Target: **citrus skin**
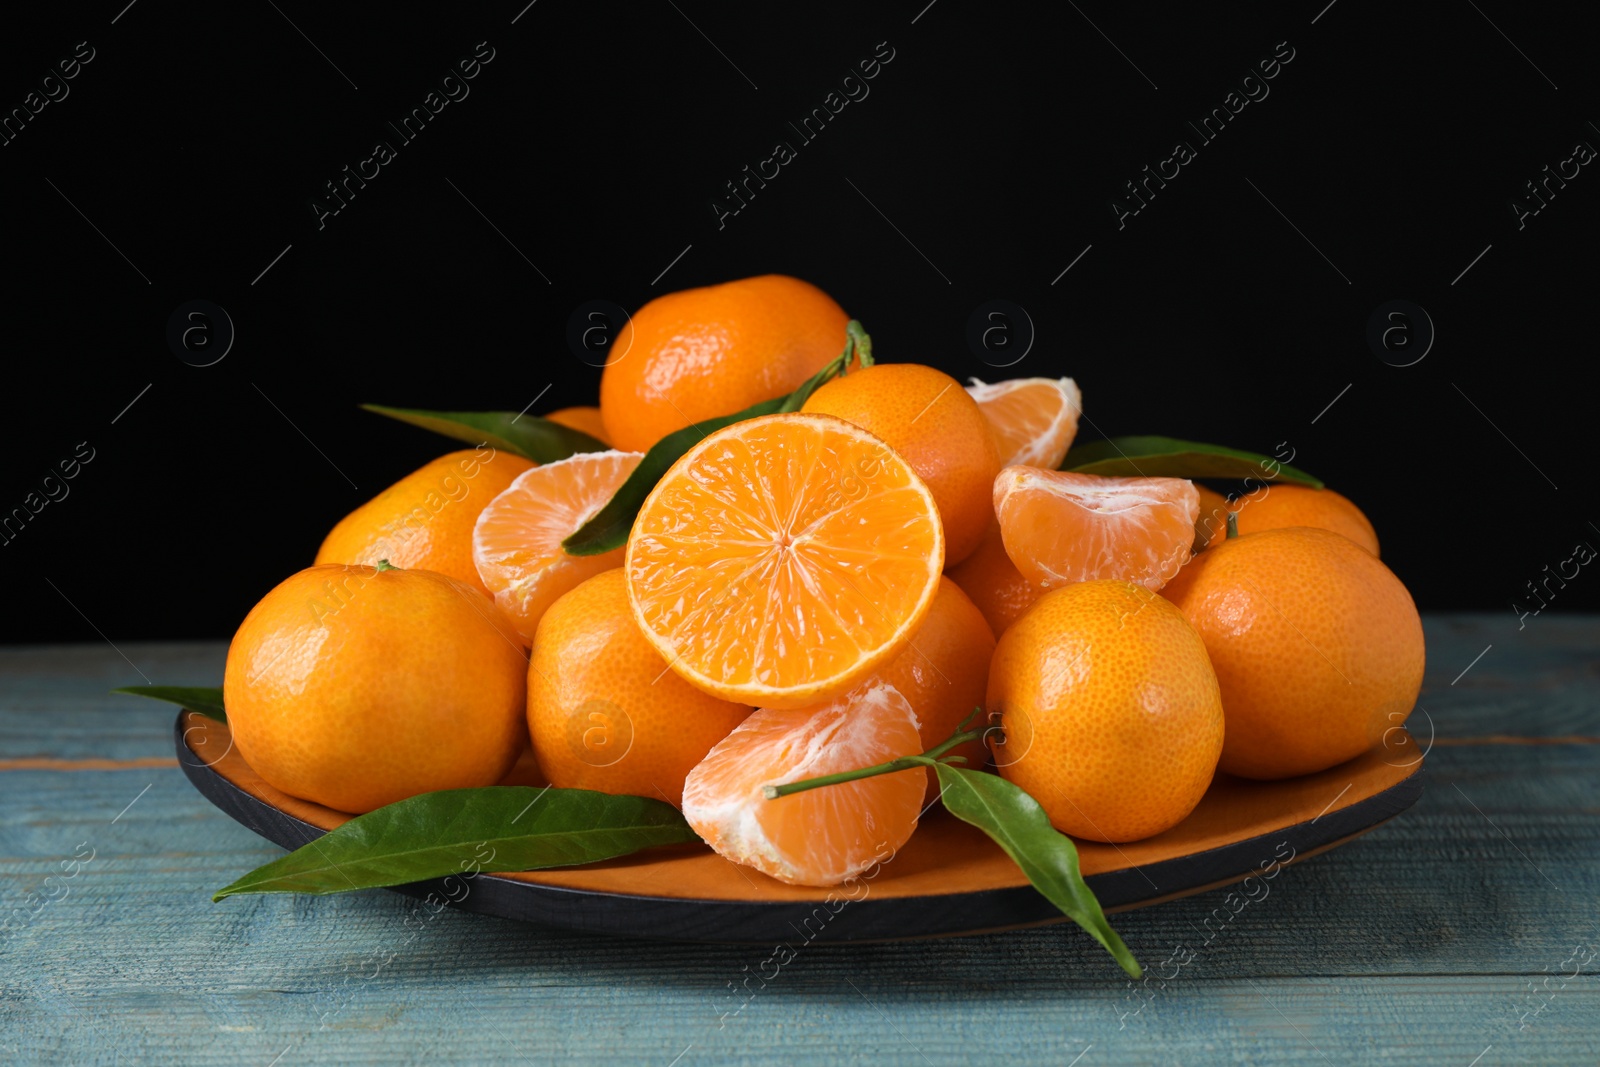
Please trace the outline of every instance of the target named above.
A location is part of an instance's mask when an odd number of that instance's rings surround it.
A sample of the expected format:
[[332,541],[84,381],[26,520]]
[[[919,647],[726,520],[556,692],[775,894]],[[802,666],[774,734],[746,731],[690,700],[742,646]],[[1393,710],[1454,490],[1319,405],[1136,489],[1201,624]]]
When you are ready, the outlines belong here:
[[601,379],[600,406],[607,438],[616,449],[643,452],[667,434],[702,420],[729,414],[793,391],[844,350],[848,316],[830,296],[803,280],[781,275],[766,275],[662,295],[638,310],[618,333]]
[[709,751],[751,713],[752,708],[703,693],[668,669],[667,662],[642,635],[630,612],[624,571],[619,567],[592,577],[556,600],[540,621],[528,670],[527,717],[539,768],[553,786],[663,799],[681,809],[684,779]]
[[[1341,534],[1378,557],[1379,544],[1374,527],[1363,512],[1347,498],[1332,490],[1293,485],[1276,485],[1264,488],[1233,502],[1231,508],[1236,514],[1238,531],[1241,535],[1273,529],[1299,526],[1320,528]],[[1222,537],[1219,532],[1213,539],[1213,543]]]
[[1076,583],[1046,594],[1001,636],[990,670],[987,707],[1004,731],[1004,742],[993,746],[998,772],[1036,798],[1056,828],[1075,837],[1108,842],[1129,842],[1151,836],[1176,825],[1193,810],[1211,783],[1224,740],[1223,704],[1216,677],[1199,636],[1172,605],[1158,595],[1126,581],[1110,579]]
[[[871,677],[889,684],[907,699],[917,720],[923,752],[945,742],[985,701],[987,676],[995,644],[994,634],[978,608],[954,581],[942,577],[932,607],[907,647]],[[948,755],[965,757],[967,769],[982,769],[990,756],[980,739],[960,745]],[[930,769],[925,804],[930,803],[941,793],[936,775]]]
[[589,435],[605,444],[610,444],[599,408],[591,406],[576,406],[557,410],[545,415],[545,419]]
[[817,389],[802,407],[803,412],[833,415],[871,432],[899,453],[928,486],[938,506],[944,526],[946,564],[958,564],[977,548],[993,515],[993,484],[1001,468],[1000,454],[988,420],[976,402],[954,378],[934,368],[912,363],[881,363],[834,378]]
[[283,792],[345,812],[360,813],[427,791],[494,785],[509,771],[525,743],[525,661],[516,637],[488,599],[476,589],[439,573],[325,564],[300,571],[273,589],[248,614],[230,644],[223,687],[230,729],[242,756],[265,781]]
[[1002,635],[1045,591],[1044,587],[1032,583],[1022,575],[1006,552],[998,521],[991,523],[977,549],[959,564],[948,569],[946,573],[969,597],[980,610],[996,636]]
[[445,574],[488,594],[473,562],[473,531],[480,512],[520,474],[536,465],[530,460],[485,446],[476,450],[463,450],[443,455],[395,483],[347,515],[328,534],[315,557],[315,564],[359,564],[372,567],[383,558],[396,568],[430,570]]
[[1362,754],[1407,720],[1420,691],[1425,660],[1423,631],[1414,603],[1404,586],[1375,555],[1345,537],[1322,529],[1295,527],[1242,535],[1216,543],[1191,561],[1163,591],[1202,636],[1219,681],[1228,725],[1220,769],[1246,778],[1275,779],[1316,772]]

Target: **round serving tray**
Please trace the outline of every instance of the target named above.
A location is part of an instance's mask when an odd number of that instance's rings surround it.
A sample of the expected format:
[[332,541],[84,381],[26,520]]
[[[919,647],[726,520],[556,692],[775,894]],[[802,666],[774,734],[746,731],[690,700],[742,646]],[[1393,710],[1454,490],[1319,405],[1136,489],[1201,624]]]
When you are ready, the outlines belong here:
[[[791,886],[727,861],[701,845],[673,846],[579,867],[420,882],[394,888],[417,898],[435,892],[467,911],[603,934],[689,941],[737,943],[898,940],[982,933],[1066,921],[989,838],[935,806],[900,852],[854,886],[832,890]],[[1255,782],[1219,774],[1195,811],[1179,826],[1151,839],[1120,845],[1078,841],[1082,873],[1108,912],[1142,907],[1258,876],[1347,842],[1412,806],[1422,792],[1418,748],[1411,743],[1375,748],[1359,758],[1314,775],[1275,782]],[[352,816],[280,793],[261,779],[237,753],[226,724],[183,710],[174,725],[180,767],[203,796],[240,823],[285,848],[298,848]],[[530,784],[531,769],[523,764],[507,783]]]

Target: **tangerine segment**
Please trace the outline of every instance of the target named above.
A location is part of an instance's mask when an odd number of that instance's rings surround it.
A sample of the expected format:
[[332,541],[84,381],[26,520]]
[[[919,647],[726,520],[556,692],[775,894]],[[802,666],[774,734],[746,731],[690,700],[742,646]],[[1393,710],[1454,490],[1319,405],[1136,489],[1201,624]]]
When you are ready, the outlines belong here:
[[727,700],[764,707],[800,708],[840,694],[907,645],[938,591],[945,548],[940,516],[929,488],[895,451],[866,431],[831,416],[795,413],[745,420],[712,434],[690,450],[664,475],[641,507],[628,541],[625,564],[633,613],[645,635],[681,677],[703,690]]
[[1054,469],[1060,466],[1075,437],[1082,408],[1082,393],[1073,379],[1019,378],[988,384],[973,376],[967,389],[989,422],[1001,454],[1003,466],[1024,465]]
[[1201,497],[1192,482],[1183,479],[1107,477],[1014,466],[1003,469],[994,484],[994,502],[1006,551],[1024,577],[1049,589],[1091,579],[1118,578],[1158,591],[1190,557]]
[[581,454],[531,469],[518,476],[479,516],[472,537],[472,556],[483,583],[521,635],[531,642],[541,617],[555,600],[593,575],[622,565],[622,549],[594,556],[572,556],[560,544],[604,506],[644,456],[640,453],[613,451]]
[[690,825],[719,854],[791,885],[834,886],[893,856],[914,831],[924,800],[924,774],[917,768],[814,789],[766,800],[761,787],[862,768],[922,751],[917,722],[908,702],[891,684],[870,683],[821,706],[789,710],[761,708],[744,720],[689,773],[683,792],[683,812]]

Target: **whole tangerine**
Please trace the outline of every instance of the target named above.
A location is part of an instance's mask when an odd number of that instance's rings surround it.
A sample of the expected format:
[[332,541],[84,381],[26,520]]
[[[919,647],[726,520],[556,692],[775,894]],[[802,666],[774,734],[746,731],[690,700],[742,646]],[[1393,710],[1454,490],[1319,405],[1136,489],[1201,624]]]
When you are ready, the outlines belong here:
[[228,650],[223,688],[229,726],[242,757],[266,782],[283,792],[345,812],[362,813],[423,792],[494,785],[510,770],[525,744],[525,659],[515,635],[483,592],[434,571],[394,569],[382,563],[379,567],[320,565],[297,572],[269,592],[245,617]]
[[617,334],[601,378],[600,407],[608,442],[619,450],[645,452],[665,435],[703,420],[729,414],[792,392],[844,350],[848,316],[832,298],[811,283],[783,275],[765,275],[662,295],[638,310]]
[[1376,556],[1342,535],[1309,527],[1290,527],[1227,538],[1194,558],[1162,591],[1200,633],[1220,683],[1228,733],[1219,766],[1228,773],[1256,779],[1276,779],[1315,772],[1361,755],[1406,721],[1420,692],[1425,659],[1423,630],[1414,602],[1402,583]]
[[659,798],[681,808],[684,781],[691,769],[754,709],[704,693],[677,676],[639,630],[630,610],[624,571],[619,567],[593,576],[555,601],[539,622],[528,672],[527,719],[539,768],[553,786]]
[[1037,799],[1056,828],[1077,838],[1126,843],[1151,836],[1176,825],[1193,810],[1211,783],[1224,742],[1223,701],[1202,640],[1171,603],[1143,587],[1115,578],[1066,585],[1045,595],[999,639],[990,671],[987,708],[1004,733],[993,747],[999,773]]
[[[1232,502],[1230,508],[1236,515],[1237,528],[1240,535],[1288,527],[1313,527],[1339,533],[1378,557],[1379,542],[1373,525],[1364,513],[1350,500],[1333,490],[1294,485],[1274,485],[1261,488]],[[1221,538],[1219,533],[1212,536],[1213,543]]]
[[994,516],[993,485],[1002,461],[988,419],[972,396],[952,377],[930,366],[908,363],[881,363],[834,378],[817,389],[801,408],[803,412],[834,415],[871,432],[900,454],[927,484],[940,511],[945,533],[945,564],[958,564],[976,549]]
[[476,450],[463,450],[443,455],[404,477],[344,517],[326,536],[313,563],[375,566],[381,558],[397,568],[429,570],[444,574],[488,594],[473,561],[473,531],[480,513],[522,473],[536,465],[530,460],[486,445]]

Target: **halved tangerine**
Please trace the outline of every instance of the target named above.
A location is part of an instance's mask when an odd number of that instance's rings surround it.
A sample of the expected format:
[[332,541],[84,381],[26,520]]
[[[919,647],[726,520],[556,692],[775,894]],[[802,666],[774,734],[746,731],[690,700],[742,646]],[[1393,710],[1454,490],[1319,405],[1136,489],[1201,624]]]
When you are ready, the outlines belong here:
[[659,481],[638,512],[627,546],[625,563],[631,608],[644,633],[681,677],[714,696],[759,707],[794,708],[814,704],[844,692],[907,645],[935,599],[945,555],[941,518],[928,487],[892,448],[864,429],[828,415],[791,413],[746,420],[717,431],[686,452]]
[[473,559],[484,585],[521,635],[531,642],[542,614],[556,599],[594,575],[622,564],[623,549],[592,556],[571,556],[561,543],[604,506],[644,456],[640,453],[612,451],[579,454],[523,472],[480,513],[472,537]]
[[833,886],[891,858],[915,830],[924,799],[924,771],[919,768],[816,788],[773,799],[765,798],[762,787],[867,767],[922,751],[916,719],[906,698],[891,684],[873,681],[818,707],[786,710],[759,708],[716,745],[689,774],[683,790],[683,813],[690,824],[720,855],[793,885]]
[[1003,469],[994,484],[995,507],[1006,552],[1024,576],[1048,589],[1086,580],[1117,578],[1158,591],[1190,557],[1201,499],[1195,485],[1186,479],[1151,477],[1107,477],[1014,466]]
[[1002,466],[1025,465],[1053,469],[1060,466],[1076,434],[1082,407],[1081,392],[1073,379],[1021,378],[987,384],[974,377],[967,389],[989,422],[1002,456]]

